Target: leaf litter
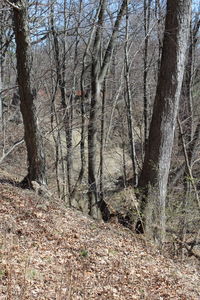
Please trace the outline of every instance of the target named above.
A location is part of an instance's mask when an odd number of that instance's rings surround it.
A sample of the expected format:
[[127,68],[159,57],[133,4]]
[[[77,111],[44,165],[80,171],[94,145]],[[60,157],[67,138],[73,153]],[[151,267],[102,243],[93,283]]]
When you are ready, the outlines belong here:
[[111,300],[148,299],[152,300],[163,299],[178,299],[183,300],[200,299],[200,275],[196,269],[187,265],[177,263],[160,255],[158,251],[150,245],[141,237],[117,224],[106,224],[100,221],[95,221],[75,210],[67,208],[57,200],[53,199],[49,200],[41,198],[30,191],[25,191],[7,184],[0,184],[0,300],[8,299],[15,300],[35,299],[42,300],[77,300],[81,299],[90,300],[94,299]]

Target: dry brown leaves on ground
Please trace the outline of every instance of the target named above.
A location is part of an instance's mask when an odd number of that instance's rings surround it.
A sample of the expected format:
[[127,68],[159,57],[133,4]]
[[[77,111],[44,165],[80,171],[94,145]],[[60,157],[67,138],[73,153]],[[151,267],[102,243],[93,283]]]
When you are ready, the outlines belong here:
[[39,198],[30,192],[26,192],[6,184],[0,184],[0,300],[6,299],[19,300],[28,299],[51,300],[106,299],[104,300],[155,299],[200,299],[200,277],[194,269],[179,265],[161,255],[150,247],[145,244],[144,240],[118,225],[96,222],[76,211],[64,208],[58,201],[52,201]]

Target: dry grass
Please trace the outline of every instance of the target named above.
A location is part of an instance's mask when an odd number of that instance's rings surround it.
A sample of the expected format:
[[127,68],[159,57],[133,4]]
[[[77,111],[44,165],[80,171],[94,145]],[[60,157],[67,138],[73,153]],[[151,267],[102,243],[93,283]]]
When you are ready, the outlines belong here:
[[116,224],[105,224],[101,222],[96,222],[74,210],[66,209],[62,204],[53,199],[40,198],[32,192],[22,190],[7,184],[0,184],[0,300],[47,299],[57,300],[100,299],[104,300],[155,299],[200,299],[200,277],[196,270],[185,265],[176,264],[171,260],[165,258],[138,236]]

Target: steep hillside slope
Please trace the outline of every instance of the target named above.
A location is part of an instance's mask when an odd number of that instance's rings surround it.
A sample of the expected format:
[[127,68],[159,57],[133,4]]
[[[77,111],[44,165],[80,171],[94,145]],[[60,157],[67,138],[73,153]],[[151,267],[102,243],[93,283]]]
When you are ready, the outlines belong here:
[[116,224],[105,224],[101,222],[96,222],[74,210],[65,208],[59,201],[47,198],[41,198],[31,191],[25,191],[7,184],[0,184],[0,299],[20,300],[25,299],[51,300],[80,299],[120,300],[139,299],[200,299],[200,277],[194,269],[176,264],[160,255],[157,251],[146,244],[143,238],[137,236]]

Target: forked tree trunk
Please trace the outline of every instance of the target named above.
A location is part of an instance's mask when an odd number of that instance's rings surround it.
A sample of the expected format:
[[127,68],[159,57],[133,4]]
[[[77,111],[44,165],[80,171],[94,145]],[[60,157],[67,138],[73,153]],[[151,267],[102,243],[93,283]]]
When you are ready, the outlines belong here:
[[90,113],[88,127],[88,183],[89,187],[88,191],[89,207],[89,214],[94,217],[97,217],[100,213],[103,219],[105,220],[109,219],[109,210],[105,201],[99,198],[99,194],[97,178],[97,164],[96,160],[97,140],[97,114],[99,110],[101,95],[101,88],[106,75],[111,58],[115,40],[123,17],[126,8],[128,4],[129,0],[123,0],[120,9],[116,18],[113,30],[104,55],[101,63],[101,53],[100,49],[101,43],[101,33],[104,20],[104,15],[106,7],[106,0],[99,1],[100,2],[96,33],[94,41],[93,49],[92,53],[93,57],[91,69],[91,100]]
[[46,184],[45,169],[45,155],[44,157],[42,138],[39,128],[38,123],[36,112],[36,108],[34,102],[34,94],[32,86],[31,77],[31,67],[32,63],[30,41],[28,23],[27,4],[29,3],[25,0],[21,0],[17,1],[14,1],[15,5],[19,5],[19,9],[13,7],[13,24],[14,28],[16,45],[17,67],[17,72],[19,89],[20,101],[20,106],[23,119],[24,127],[24,137],[27,149],[28,163],[28,173],[22,183],[26,186],[31,187],[31,181],[36,181],[40,184]]
[[139,186],[145,195],[142,200],[142,204],[141,211],[144,216],[146,230],[152,238],[157,239],[159,243],[163,243],[165,236],[165,202],[167,190],[167,186],[175,128],[176,121],[183,77],[186,52],[190,22],[191,8],[191,0],[167,0],[167,13],[165,23],[165,29],[161,62],[156,94],[153,111],[153,114],[150,126],[150,130],[144,163],[139,182]]

